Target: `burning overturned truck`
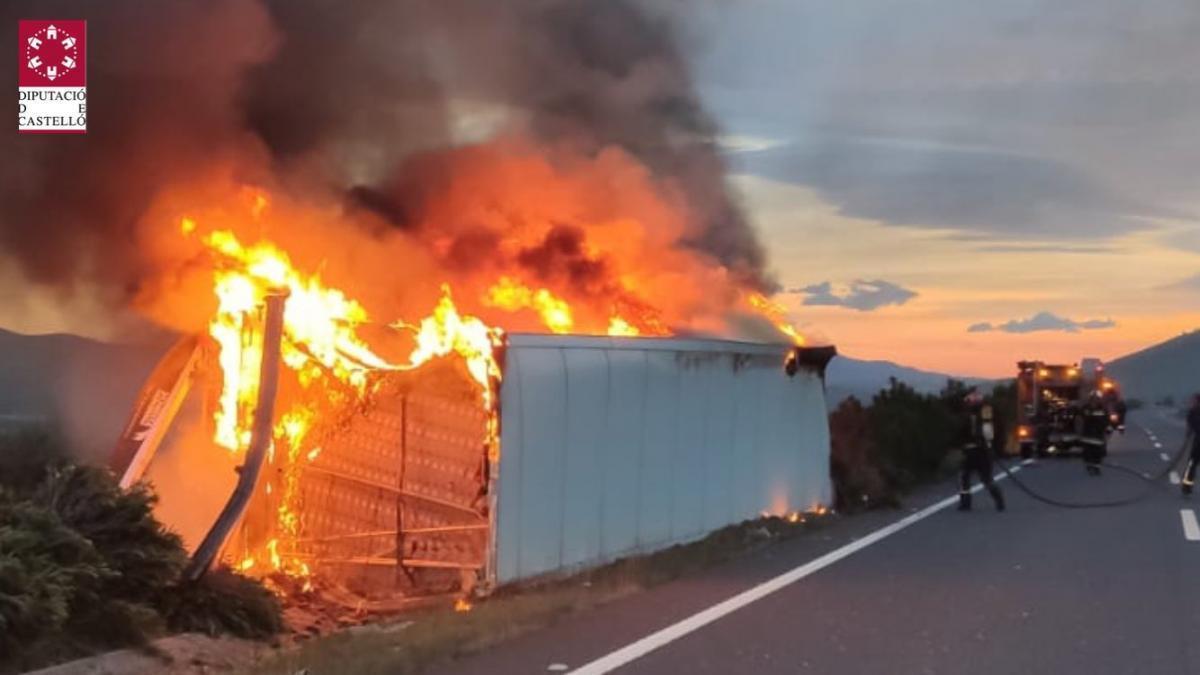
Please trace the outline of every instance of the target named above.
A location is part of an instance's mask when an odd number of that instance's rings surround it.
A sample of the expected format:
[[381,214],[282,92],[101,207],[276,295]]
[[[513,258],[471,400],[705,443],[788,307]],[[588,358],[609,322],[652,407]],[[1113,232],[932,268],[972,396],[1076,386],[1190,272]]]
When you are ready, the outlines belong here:
[[[459,312],[446,289],[433,314],[416,324],[393,323],[376,342],[412,340],[407,360],[386,360],[356,335],[353,302],[294,270],[283,253],[267,245],[243,246],[232,234],[215,232],[206,241],[223,263],[214,276],[220,307],[207,335],[184,338],[164,359],[146,386],[111,462],[125,486],[150,475],[160,447],[189,442],[210,456],[218,445],[229,451],[228,479],[221,488],[188,499],[184,511],[206,513],[195,536],[192,575],[198,576],[219,560],[252,574],[285,574],[306,584],[317,578],[369,601],[433,593],[458,593],[581,568],[701,537],[712,530],[766,513],[784,515],[826,506],[832,501],[823,378],[833,347],[804,347],[795,340],[761,343],[663,336],[646,336],[619,316],[610,323],[610,335],[505,333]],[[202,440],[174,440],[169,428],[192,388],[216,379],[215,391],[200,397]],[[749,304],[777,317],[775,308],[756,296]]]
[[583,565],[689,538],[743,517],[811,508],[827,499],[826,434],[819,371],[827,352],[807,350],[767,297],[777,287],[764,247],[727,175],[728,140],[696,91],[688,51],[675,37],[695,13],[624,0],[449,3],[322,3],[318,2],[144,3],[71,3],[106,40],[104,66],[89,70],[93,113],[109,122],[90,131],[86,149],[52,139],[10,138],[20,175],[0,201],[0,247],[25,278],[83,302],[60,313],[90,333],[129,334],[151,326],[187,336],[150,381],[112,461],[127,483],[144,477],[159,489],[159,513],[196,552],[195,575],[216,559],[255,575],[421,588],[506,581]]

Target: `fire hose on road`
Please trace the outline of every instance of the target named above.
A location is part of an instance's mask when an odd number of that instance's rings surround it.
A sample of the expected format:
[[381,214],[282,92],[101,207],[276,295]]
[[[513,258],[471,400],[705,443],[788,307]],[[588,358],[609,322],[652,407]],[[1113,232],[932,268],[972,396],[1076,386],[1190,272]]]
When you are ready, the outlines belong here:
[[1138,502],[1146,498],[1157,486],[1179,463],[1188,450],[1192,442],[1192,435],[1189,431],[1177,452],[1158,474],[1146,474],[1125,466],[1104,461],[1103,466],[1132,475],[1145,482],[1145,487],[1139,494],[1119,499],[1088,502],[1069,502],[1044,495],[1030,487],[1017,478],[1003,459],[997,460],[1007,477],[1023,492],[1035,500],[1057,507],[1077,509],[1088,508],[1106,508],[1124,506]]

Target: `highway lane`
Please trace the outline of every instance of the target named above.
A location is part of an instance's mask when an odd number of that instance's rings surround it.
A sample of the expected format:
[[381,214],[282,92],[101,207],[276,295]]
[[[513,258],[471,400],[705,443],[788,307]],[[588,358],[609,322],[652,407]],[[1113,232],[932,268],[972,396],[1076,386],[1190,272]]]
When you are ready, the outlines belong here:
[[[1200,496],[1186,502],[1166,479],[1134,505],[1109,509],[1061,509],[1030,499],[1008,481],[1001,483],[1009,499],[1009,511],[996,515],[981,494],[975,511],[966,515],[948,508],[691,632],[677,636],[615,669],[622,673],[1014,673],[1200,673],[1200,567],[1200,541],[1188,541],[1182,509],[1200,509]],[[760,583],[839,548],[905,514],[877,513],[849,519],[827,534],[781,545],[764,555],[740,561],[575,616],[486,653],[434,670],[440,673],[537,673],[580,668]],[[1083,501],[1141,494],[1144,484],[1110,469],[1100,478],[1088,477],[1077,459],[1044,461],[1016,475],[1030,487],[1064,500]],[[1158,473],[1183,440],[1182,424],[1154,410],[1133,414],[1126,436],[1114,438],[1110,460],[1149,473]],[[927,504],[947,495],[948,485],[914,498]]]

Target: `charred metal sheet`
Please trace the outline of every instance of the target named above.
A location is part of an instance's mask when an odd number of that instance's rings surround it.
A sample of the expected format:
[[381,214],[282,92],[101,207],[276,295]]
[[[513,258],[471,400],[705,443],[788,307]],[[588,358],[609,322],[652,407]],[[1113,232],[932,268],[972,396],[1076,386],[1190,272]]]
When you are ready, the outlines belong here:
[[[301,532],[294,551],[334,576],[358,575],[366,579],[363,569],[380,567],[458,570],[478,570],[483,566],[487,538],[486,477],[486,417],[477,388],[457,362],[446,360],[428,364],[416,371],[385,374],[365,404],[345,414],[336,424],[326,426],[314,441],[321,451],[304,469],[300,479]],[[372,576],[367,586],[387,585],[394,577]]]
[[812,369],[823,377],[829,362],[838,354],[835,346],[829,346],[807,347],[800,347],[796,348],[796,361],[800,366]]

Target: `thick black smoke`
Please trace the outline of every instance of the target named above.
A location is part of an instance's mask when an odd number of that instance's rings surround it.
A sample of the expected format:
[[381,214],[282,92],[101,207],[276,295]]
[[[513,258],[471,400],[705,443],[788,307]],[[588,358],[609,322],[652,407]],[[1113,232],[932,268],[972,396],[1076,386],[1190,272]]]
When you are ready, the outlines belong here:
[[[88,23],[88,134],[76,136],[0,134],[0,257],[13,257],[33,282],[66,285],[88,277],[110,286],[134,286],[147,271],[137,244],[139,221],[152,198],[165,185],[198,175],[245,145],[240,113],[231,103],[246,67],[270,56],[274,32],[264,9],[245,0],[117,0],[106,2],[7,1],[0,9],[0,50],[15,55],[17,19],[86,19]],[[0,69],[8,78],[17,74],[14,67]]]
[[668,25],[645,14],[630,2],[599,2],[557,4],[530,21],[545,38],[526,57],[521,71],[529,77],[522,91],[528,101],[535,102],[539,123],[546,133],[571,138],[587,138],[598,146],[616,144],[632,152],[657,173],[674,178],[703,222],[692,243],[715,257],[752,285],[767,286],[763,273],[766,258],[756,236],[724,185],[726,167],[715,149],[717,127],[702,106]]
[[[539,139],[592,152],[615,145],[634,155],[681,195],[695,215],[687,244],[719,260],[747,285],[768,288],[763,250],[724,184],[725,168],[714,147],[715,125],[700,104],[670,25],[628,0],[435,0],[338,2],[329,0],[27,0],[6,3],[0,11],[0,25],[13,26],[18,18],[83,18],[89,21],[89,133],[81,137],[0,135],[0,257],[13,257],[32,281],[65,286],[84,277],[133,292],[148,270],[137,243],[145,209],[164,186],[185,185],[232,166],[249,173],[268,172],[275,182],[314,181],[402,227],[410,227],[411,195],[393,190],[396,167],[416,153],[434,151],[464,140],[455,127],[455,108],[491,106],[524,123]],[[0,36],[0,53],[16,54],[14,29]],[[418,180],[452,180],[434,174]]]

